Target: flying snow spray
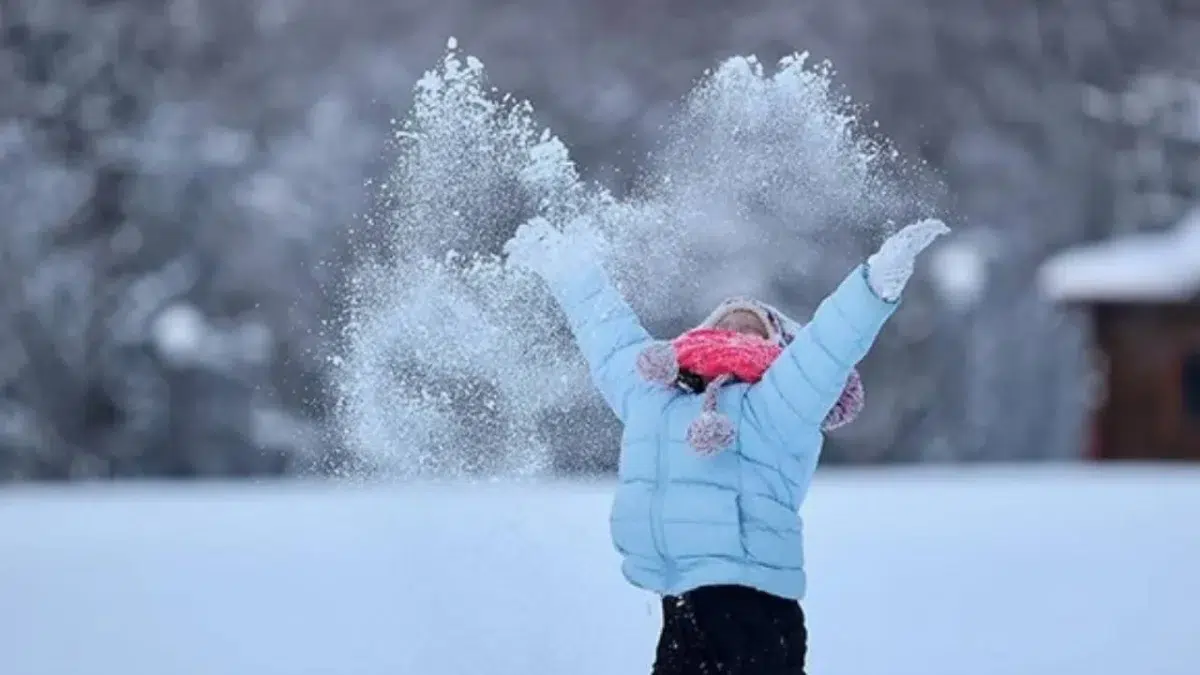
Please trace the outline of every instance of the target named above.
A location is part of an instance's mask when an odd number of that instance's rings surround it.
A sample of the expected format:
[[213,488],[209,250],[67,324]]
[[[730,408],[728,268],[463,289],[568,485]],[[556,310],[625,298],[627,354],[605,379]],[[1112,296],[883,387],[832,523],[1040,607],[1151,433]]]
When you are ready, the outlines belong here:
[[681,308],[698,316],[724,296],[735,293],[770,296],[781,282],[841,277],[866,235],[911,209],[914,200],[899,177],[900,159],[885,144],[867,137],[847,100],[835,94],[830,67],[809,64],[803,54],[785,58],[769,76],[754,57],[733,57],[706,74],[683,103],[645,165],[635,193],[622,199],[581,179],[563,142],[536,124],[531,105],[488,88],[482,62],[460,55],[453,39],[441,63],[417,82],[411,114],[396,125],[389,150],[396,162],[380,185],[377,210],[365,225],[379,238],[362,244],[350,291],[345,347],[332,379],[339,386],[337,424],[347,448],[381,473],[397,477],[536,476],[548,472],[555,454],[599,455],[616,453],[615,420],[584,414],[600,405],[561,314],[539,279],[505,267],[498,253],[506,238],[525,220],[541,216],[553,223],[585,222],[601,244],[605,265],[646,322],[677,318]]

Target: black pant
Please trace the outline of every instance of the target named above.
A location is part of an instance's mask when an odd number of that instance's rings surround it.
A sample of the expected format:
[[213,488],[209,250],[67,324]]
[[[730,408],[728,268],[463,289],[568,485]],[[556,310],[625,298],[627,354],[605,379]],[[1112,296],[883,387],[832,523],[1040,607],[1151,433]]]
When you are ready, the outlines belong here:
[[652,675],[804,675],[807,640],[804,614],[799,603],[743,586],[722,585],[701,588],[676,596],[663,597],[663,624]]

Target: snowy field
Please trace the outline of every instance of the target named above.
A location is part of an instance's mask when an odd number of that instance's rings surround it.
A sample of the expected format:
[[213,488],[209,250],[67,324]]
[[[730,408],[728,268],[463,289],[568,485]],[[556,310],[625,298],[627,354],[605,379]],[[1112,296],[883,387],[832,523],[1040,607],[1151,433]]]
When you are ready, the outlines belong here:
[[[631,675],[647,674],[659,617],[654,600],[624,585],[607,538],[608,485],[330,487],[319,485],[180,486],[23,488],[0,490],[0,673],[11,675]],[[807,506],[810,566],[811,673],[818,675],[1194,675],[1200,672],[1200,470],[1174,468],[1082,468],[823,472]]]

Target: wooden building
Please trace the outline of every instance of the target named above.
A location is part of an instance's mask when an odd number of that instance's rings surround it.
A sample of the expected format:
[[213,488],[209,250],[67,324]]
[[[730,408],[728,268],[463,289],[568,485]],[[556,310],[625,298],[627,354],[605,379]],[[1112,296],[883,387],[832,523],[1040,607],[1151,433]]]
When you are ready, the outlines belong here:
[[1200,209],[1194,210],[1174,231],[1132,234],[1065,251],[1046,262],[1040,273],[1041,288],[1053,301],[1087,311],[1092,319],[1098,392],[1091,423],[1093,443],[1088,454],[1103,460],[1200,460]]

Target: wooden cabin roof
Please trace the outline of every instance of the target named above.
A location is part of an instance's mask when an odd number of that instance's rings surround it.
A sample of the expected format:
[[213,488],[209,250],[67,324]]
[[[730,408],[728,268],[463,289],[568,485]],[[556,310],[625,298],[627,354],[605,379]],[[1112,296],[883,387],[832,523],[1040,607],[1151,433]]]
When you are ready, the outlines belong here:
[[1128,235],[1068,249],[1048,259],[1040,268],[1038,281],[1042,292],[1052,301],[1066,303],[1111,302],[1183,302],[1194,298],[1200,291],[1200,206],[1190,212],[1174,229],[1164,232]]

